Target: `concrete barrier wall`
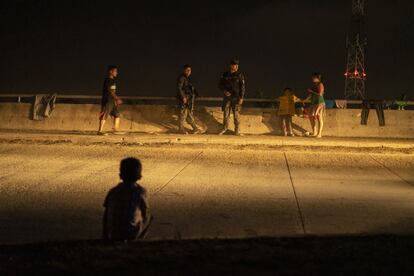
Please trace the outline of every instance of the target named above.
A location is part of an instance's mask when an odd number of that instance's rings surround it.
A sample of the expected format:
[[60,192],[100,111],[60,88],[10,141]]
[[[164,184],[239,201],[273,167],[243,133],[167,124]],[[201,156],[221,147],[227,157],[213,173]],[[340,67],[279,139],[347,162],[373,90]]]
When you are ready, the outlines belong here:
[[[0,129],[19,130],[26,130],[97,131],[100,105],[76,104],[58,104],[51,117],[42,121],[31,121],[31,104],[17,103],[0,103]],[[331,109],[327,111],[325,130],[325,136],[348,137],[414,138],[414,111],[407,111],[385,110],[386,127],[380,127],[375,110],[371,110],[367,126],[361,126],[360,121],[360,110],[349,109],[345,110]],[[173,106],[150,105],[125,105],[120,108],[122,113],[121,130],[131,132],[162,133],[177,131],[177,117],[176,110]],[[280,134],[280,121],[274,109],[246,108],[242,111],[242,132],[246,134]],[[221,108],[213,107],[204,107],[198,106],[195,112],[198,124],[209,129],[208,133],[214,134],[221,130],[222,116]],[[297,133],[310,130],[309,120],[294,117],[294,126]],[[111,128],[110,122],[108,122],[107,129]]]

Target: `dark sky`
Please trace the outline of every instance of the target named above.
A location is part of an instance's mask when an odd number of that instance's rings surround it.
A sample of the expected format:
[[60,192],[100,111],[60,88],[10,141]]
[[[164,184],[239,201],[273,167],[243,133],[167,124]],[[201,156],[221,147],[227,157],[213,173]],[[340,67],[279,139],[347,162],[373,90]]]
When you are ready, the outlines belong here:
[[[345,38],[350,22],[351,0],[302,0],[258,1],[206,1],[102,1],[30,0],[1,1],[0,7],[1,57],[0,93],[23,93],[52,92],[76,94],[100,94],[102,82],[107,64],[117,64],[120,68],[119,86],[121,95],[164,96],[175,94],[175,80],[183,64],[190,63],[194,68],[194,80],[203,96],[220,96],[216,83],[220,75],[227,67],[230,58],[239,57],[248,82],[248,96],[253,97],[261,90],[265,96],[276,96],[284,86],[292,86],[301,96],[309,84],[309,75],[316,70],[322,72],[325,78],[329,98],[339,98],[343,96],[345,61]],[[368,93],[371,98],[395,98],[406,92],[414,99],[414,80],[412,76],[414,61],[414,2],[410,0],[369,1],[367,20],[368,45]]]

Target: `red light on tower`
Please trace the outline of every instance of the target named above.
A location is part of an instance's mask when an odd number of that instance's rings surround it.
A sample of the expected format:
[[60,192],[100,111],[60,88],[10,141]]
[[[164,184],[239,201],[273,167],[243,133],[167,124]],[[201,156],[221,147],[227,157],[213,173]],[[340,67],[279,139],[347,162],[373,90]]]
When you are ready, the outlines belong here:
[[365,11],[368,0],[352,0],[352,14],[351,25],[348,33],[346,46],[347,48],[347,53],[345,83],[345,99],[364,99],[366,92],[366,69],[365,65],[366,61],[365,51],[366,53],[367,39],[365,29]]

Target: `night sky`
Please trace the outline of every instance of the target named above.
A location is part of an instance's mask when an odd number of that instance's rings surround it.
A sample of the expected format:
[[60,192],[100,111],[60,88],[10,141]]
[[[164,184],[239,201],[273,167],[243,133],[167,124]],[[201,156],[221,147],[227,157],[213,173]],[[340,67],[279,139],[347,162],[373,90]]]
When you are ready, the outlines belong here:
[[[226,69],[231,58],[238,57],[247,80],[247,97],[255,97],[261,93],[267,97],[277,96],[285,85],[295,89],[299,95],[304,95],[312,72],[317,71],[323,73],[327,87],[327,98],[343,98],[345,62],[345,40],[351,17],[351,0],[319,0],[251,1],[247,4],[240,1],[120,1],[13,0],[0,2],[1,35],[0,52],[1,62],[0,93],[20,93],[55,92],[63,94],[100,94],[107,64],[117,64],[120,68],[119,89],[120,95],[155,96],[175,96],[175,80],[183,64],[188,63],[193,65],[194,74],[193,78],[202,96],[222,96],[217,86],[219,76]],[[369,1],[367,16],[368,52],[368,94],[370,98],[399,98],[403,92],[414,98],[414,80],[412,76],[414,63],[414,2],[410,0]]]

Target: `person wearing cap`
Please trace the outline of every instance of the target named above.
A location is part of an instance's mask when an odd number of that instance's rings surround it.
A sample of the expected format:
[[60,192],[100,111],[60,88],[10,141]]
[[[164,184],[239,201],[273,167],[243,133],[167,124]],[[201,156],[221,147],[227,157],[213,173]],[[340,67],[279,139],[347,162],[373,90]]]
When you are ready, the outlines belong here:
[[231,60],[230,65],[229,71],[225,72],[222,76],[219,83],[219,87],[223,94],[223,104],[222,108],[223,112],[223,129],[218,135],[222,135],[227,132],[229,128],[229,122],[231,112],[234,118],[235,131],[235,135],[241,136],[240,127],[240,113],[244,98],[245,94],[245,78],[243,73],[239,71],[239,60]]
[[183,68],[183,72],[178,76],[177,81],[177,97],[179,108],[179,132],[184,134],[188,134],[184,126],[186,121],[190,124],[193,129],[193,134],[201,134],[205,132],[196,125],[193,113],[194,109],[195,99],[198,95],[197,91],[190,78],[192,73],[192,69],[191,65],[186,64]]

